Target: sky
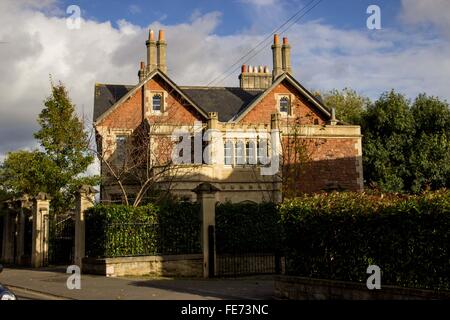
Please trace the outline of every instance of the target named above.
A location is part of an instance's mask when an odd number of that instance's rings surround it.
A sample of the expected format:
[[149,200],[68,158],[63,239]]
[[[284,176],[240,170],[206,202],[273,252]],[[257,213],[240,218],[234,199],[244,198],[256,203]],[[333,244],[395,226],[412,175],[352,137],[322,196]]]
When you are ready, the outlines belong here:
[[[318,1],[304,0],[237,0],[155,1],[133,0],[125,1],[0,0],[0,160],[9,151],[20,149],[32,149],[38,147],[32,135],[38,128],[36,119],[50,90],[49,75],[55,81],[62,81],[66,86],[79,114],[91,124],[95,83],[136,84],[139,61],[145,61],[145,41],[149,28],[166,31],[169,75],[178,85],[205,85],[218,78],[214,85],[237,86],[239,64],[271,66],[270,40],[259,47],[258,54],[247,61],[239,59],[302,8]],[[293,75],[308,89],[324,91],[349,87],[374,100],[387,90],[395,89],[411,98],[422,92],[448,100],[450,95],[450,0],[322,0],[313,9],[283,32],[281,36],[287,36],[292,46]],[[370,15],[366,12],[369,5],[378,5],[381,13],[381,30],[368,30],[366,22]],[[81,13],[80,29],[70,29],[66,23],[72,12],[66,13],[69,5],[78,5]],[[219,77],[235,63],[237,68],[225,80]]]

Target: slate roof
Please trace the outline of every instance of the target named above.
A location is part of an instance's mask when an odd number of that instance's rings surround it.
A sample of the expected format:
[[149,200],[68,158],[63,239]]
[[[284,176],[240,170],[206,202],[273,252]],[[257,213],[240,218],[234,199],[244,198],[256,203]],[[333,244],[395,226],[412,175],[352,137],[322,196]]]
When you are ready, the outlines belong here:
[[201,108],[206,112],[218,112],[220,122],[226,122],[232,119],[237,114],[248,106],[257,97],[265,91],[263,90],[247,90],[237,87],[180,87],[181,90],[189,97]]
[[[247,90],[237,87],[195,87],[181,86],[180,88],[184,94],[192,100],[199,107],[205,112],[219,112],[219,121],[224,122],[228,121],[247,107],[255,99],[265,90]],[[96,84],[94,104],[94,122],[135,86],[129,85]]]
[[134,87],[133,85],[124,85],[102,84],[96,84],[95,89],[94,108],[94,112],[93,117],[95,121],[120,99]]

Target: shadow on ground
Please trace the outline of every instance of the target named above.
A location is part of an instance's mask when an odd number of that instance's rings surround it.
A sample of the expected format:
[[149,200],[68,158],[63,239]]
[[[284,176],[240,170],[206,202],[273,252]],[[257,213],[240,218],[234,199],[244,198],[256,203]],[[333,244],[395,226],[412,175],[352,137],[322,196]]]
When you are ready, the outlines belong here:
[[149,279],[143,278],[131,278],[133,281],[128,284],[140,287],[157,288],[182,293],[187,293],[213,297],[224,299],[236,299],[259,300],[269,300],[274,298],[274,282],[273,277],[264,277],[254,276],[256,277],[234,278],[194,279],[190,278],[164,279],[153,278]]

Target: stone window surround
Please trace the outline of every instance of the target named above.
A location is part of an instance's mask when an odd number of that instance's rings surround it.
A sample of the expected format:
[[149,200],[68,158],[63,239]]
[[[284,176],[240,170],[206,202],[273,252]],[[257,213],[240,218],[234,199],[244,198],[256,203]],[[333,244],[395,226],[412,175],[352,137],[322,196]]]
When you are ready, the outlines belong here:
[[[146,115],[164,115],[167,109],[167,104],[166,100],[168,95],[166,91],[162,90],[152,90],[146,89],[145,92],[146,111]],[[161,104],[160,111],[157,111],[153,110],[153,98],[156,94],[161,96]]]
[[[117,146],[117,137],[122,136],[128,137],[132,135],[133,130],[129,129],[115,129],[110,132],[110,136],[111,136],[113,143],[112,153],[115,154]],[[114,159],[117,160],[119,159]]]
[[[224,161],[223,165],[226,167],[238,168],[239,167],[243,168],[248,167],[255,167],[266,166],[259,162],[259,141],[264,140],[262,139],[230,138],[232,139],[224,139],[222,144],[224,148],[226,143],[231,142],[232,145],[230,159],[231,157],[232,164],[225,164],[225,149],[223,153]],[[242,142],[243,146],[243,156],[245,163],[243,164],[236,164],[236,154],[237,146],[238,142]],[[254,153],[253,157],[256,161],[255,165],[247,163],[249,158],[247,154],[247,142],[254,142],[254,149],[253,147]],[[271,148],[270,139],[268,139],[267,144],[267,152],[269,157],[271,152]]]
[[[295,97],[293,94],[287,93],[278,93],[275,95],[276,103],[276,108],[279,113],[284,116],[292,117],[293,115],[293,108]],[[288,108],[288,112],[281,112],[280,109],[281,98],[288,98],[289,103]]]

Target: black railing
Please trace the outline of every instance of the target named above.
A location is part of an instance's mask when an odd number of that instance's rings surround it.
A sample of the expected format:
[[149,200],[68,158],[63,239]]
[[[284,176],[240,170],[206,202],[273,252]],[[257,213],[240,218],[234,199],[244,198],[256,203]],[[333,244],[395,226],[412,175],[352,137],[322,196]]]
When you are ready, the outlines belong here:
[[141,256],[154,255],[192,254],[201,252],[200,239],[200,225],[175,226],[166,224],[154,223],[105,223],[99,231],[92,234],[87,228],[86,233],[86,256],[91,257],[103,257],[101,258],[114,257]]

